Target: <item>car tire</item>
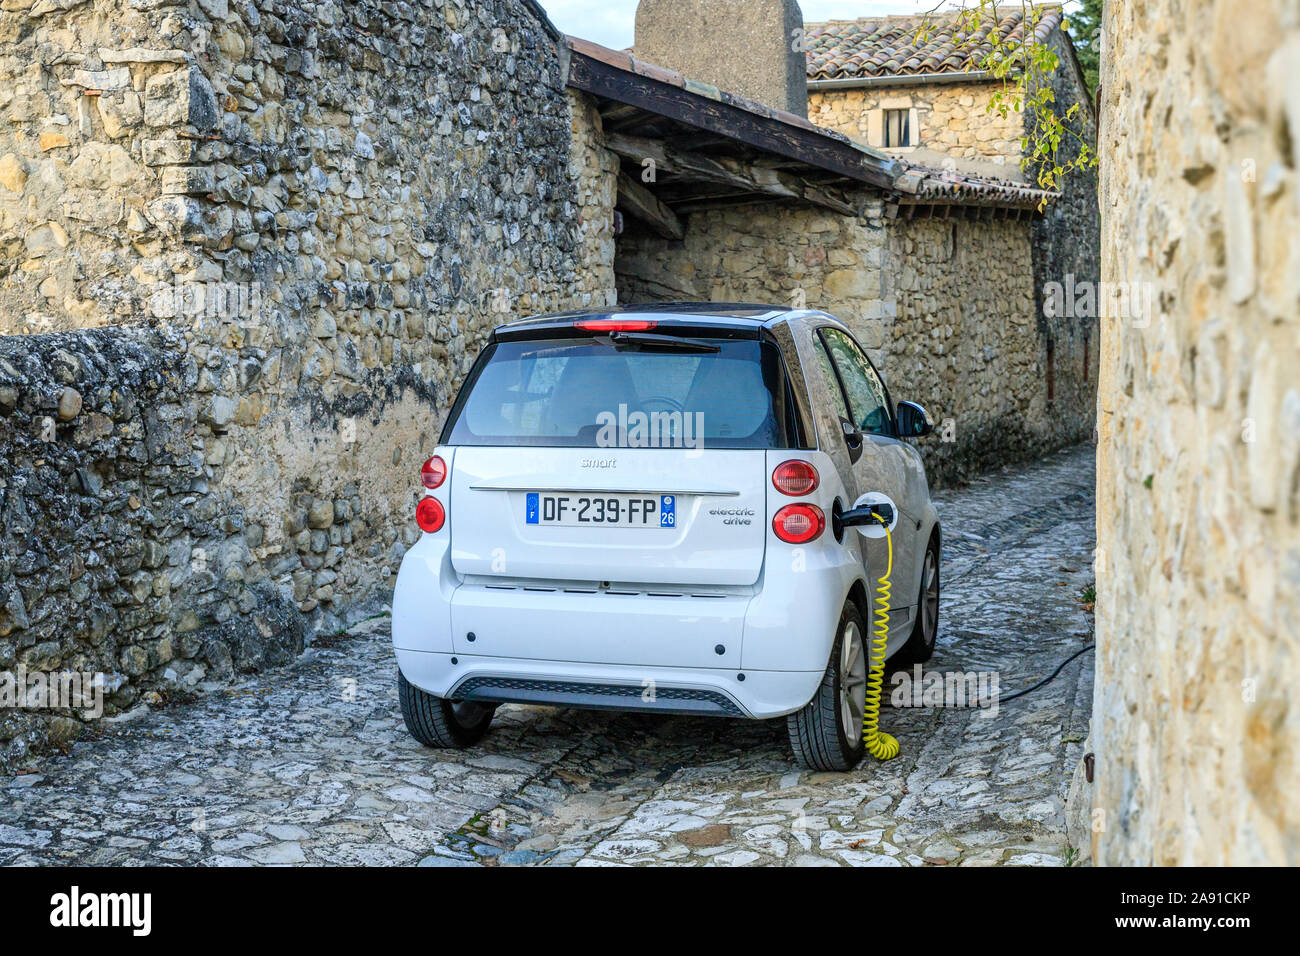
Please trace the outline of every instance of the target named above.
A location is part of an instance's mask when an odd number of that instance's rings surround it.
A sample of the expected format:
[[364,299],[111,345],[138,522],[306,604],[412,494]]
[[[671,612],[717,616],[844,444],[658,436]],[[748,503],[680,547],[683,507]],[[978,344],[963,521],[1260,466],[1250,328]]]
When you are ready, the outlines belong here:
[[482,739],[489,728],[497,706],[467,701],[450,701],[429,693],[411,684],[399,670],[398,677],[398,694],[401,711],[407,729],[416,740],[429,747],[453,749],[461,749],[474,745]]
[[804,768],[826,771],[848,771],[862,759],[864,751],[862,736],[862,706],[865,700],[869,641],[861,613],[853,601],[847,601],[841,613],[826,672],[811,701],[801,710],[787,717],[787,727],[791,746],[796,759]]
[[940,553],[938,541],[932,537],[927,546],[923,564],[917,607],[917,616],[909,639],[890,662],[891,667],[902,668],[928,662],[933,655],[937,636],[940,589]]

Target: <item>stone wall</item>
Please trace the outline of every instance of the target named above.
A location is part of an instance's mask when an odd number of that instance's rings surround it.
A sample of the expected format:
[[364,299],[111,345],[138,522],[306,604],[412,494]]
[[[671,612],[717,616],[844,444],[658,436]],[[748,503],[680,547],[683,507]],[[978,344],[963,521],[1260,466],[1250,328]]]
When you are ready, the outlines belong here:
[[[300,512],[266,523],[211,486],[203,452],[210,429],[194,396],[200,370],[180,332],[129,328],[0,338],[0,546],[0,672],[68,671],[101,675],[108,713],[193,688],[205,678],[287,661],[303,647],[308,630],[295,582],[316,580],[318,591],[357,585],[356,563],[343,562],[344,545],[367,538],[359,487],[340,488],[340,497],[317,499],[301,484],[293,497]],[[0,710],[0,769],[32,748],[63,741],[81,729],[72,711]],[[299,522],[308,540],[271,558],[263,548]]]
[[[1066,175],[1060,187],[1061,196],[1035,220],[1031,234],[1034,292],[1040,336],[1041,364],[1052,381],[1052,413],[1061,429],[1082,439],[1089,437],[1095,425],[1098,357],[1100,346],[1097,299],[1100,276],[1100,220],[1097,169],[1075,169]],[[1058,29],[1048,39],[1061,64],[1049,78],[1057,114],[1073,135],[1063,136],[1055,162],[1063,166],[1078,159],[1082,143],[1095,150],[1097,139],[1096,115],[1068,38]],[[1075,119],[1066,115],[1074,104],[1080,108]],[[1026,174],[1036,182],[1036,169]]]
[[[582,287],[564,222],[566,197],[546,188],[556,179],[554,157],[568,150],[557,44],[517,0],[377,4],[157,0],[153,2],[6,0],[0,13],[0,39],[5,45],[0,102],[8,120],[0,137],[0,331],[37,331],[115,323],[157,315],[154,290],[177,280],[263,282],[275,306],[303,312],[313,309],[440,312],[442,326],[417,337],[449,345],[491,321],[485,305],[498,288],[510,291],[510,308],[526,312]],[[505,254],[469,264],[453,247],[475,241],[514,252],[531,233],[550,242],[529,243],[527,255]]]
[[614,266],[615,249],[614,218],[620,162],[618,157],[603,146],[603,124],[594,100],[586,94],[568,90],[571,140],[569,178],[576,188],[572,219],[578,235],[577,298],[580,306],[594,308],[613,307],[617,300]]
[[1093,822],[1094,855],[1101,864],[1300,864],[1300,522],[1300,185],[1300,6],[1293,0],[1132,0],[1106,4],[1102,77],[1102,280],[1149,285],[1155,296],[1150,320],[1104,319],[1099,404],[1097,671],[1093,728],[1096,763]]
[[615,264],[620,302],[683,300],[735,302],[768,302],[789,307],[827,308],[847,320],[874,361],[885,354],[883,267],[886,235],[880,199],[870,200],[862,220],[814,207],[797,208],[778,205],[728,207],[688,215],[685,239],[678,243],[648,234],[633,220],[618,241]]
[[937,166],[947,159],[960,169],[973,160],[1007,167],[1002,174],[1018,178],[1024,122],[1020,112],[1010,112],[1004,117],[988,110],[994,92],[1001,88],[998,83],[968,82],[818,90],[809,91],[808,116],[817,125],[840,132],[868,145],[884,148],[879,111],[887,109],[914,109],[917,125],[913,133],[918,145],[914,148],[892,149],[885,151]]
[[[0,11],[0,242],[0,330],[43,333],[0,339],[0,510],[6,515],[0,556],[0,670],[15,662],[52,669],[87,661],[109,675],[112,710],[290,652],[314,629],[333,629],[385,602],[401,555],[413,537],[419,465],[432,449],[447,405],[490,327],[515,315],[611,302],[612,167],[588,142],[574,141],[559,39],[531,6],[514,0],[355,3],[4,0]],[[0,748],[17,754],[49,732],[49,721],[24,715],[24,728],[0,729]],[[65,387],[81,395],[82,407],[65,419],[57,408]]]
[[1091,435],[1094,392],[1057,390],[1049,400],[1046,346],[1034,293],[1030,223],[919,219],[891,221],[885,265],[892,301],[885,311],[895,313],[887,338],[886,375],[895,400],[911,397],[925,406],[940,427],[940,436],[921,442],[931,483],[948,483],[1083,440]]
[[691,299],[761,302],[825,310],[846,321],[886,379],[895,400],[917,400],[939,421],[950,420],[939,435],[920,442],[931,482],[938,485],[1084,439],[1092,433],[1093,391],[1060,389],[1054,401],[1048,402],[1044,345],[1034,293],[1029,222],[887,219],[880,200],[867,198],[860,219],[818,209],[774,205],[733,207],[693,213],[687,218],[685,239],[677,243],[646,234],[633,223],[618,241],[615,261],[620,301]]
[[680,72],[686,77],[785,111],[806,116],[807,90],[805,54],[795,40],[802,35],[803,17],[797,0],[638,0],[635,22],[635,56],[644,62]]

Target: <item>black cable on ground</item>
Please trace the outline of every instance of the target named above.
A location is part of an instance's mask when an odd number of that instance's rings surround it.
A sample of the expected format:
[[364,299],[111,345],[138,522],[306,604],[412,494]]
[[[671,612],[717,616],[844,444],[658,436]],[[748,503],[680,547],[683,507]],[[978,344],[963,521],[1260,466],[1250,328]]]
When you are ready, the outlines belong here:
[[1095,642],[1084,647],[1062,662],[1051,675],[1031,687],[1009,695],[1001,695],[998,699],[998,704],[1000,705],[1033,692],[1054,680],[1066,666],[1086,652],[1095,649]]
[[[1066,666],[1088,651],[1095,649],[1095,642],[1082,648],[1067,658],[1047,677],[1029,688],[1008,695],[1000,695],[996,702],[999,706],[1035,691],[1049,683],[1057,677]],[[972,708],[989,706],[991,702],[978,700],[968,702],[966,706]]]

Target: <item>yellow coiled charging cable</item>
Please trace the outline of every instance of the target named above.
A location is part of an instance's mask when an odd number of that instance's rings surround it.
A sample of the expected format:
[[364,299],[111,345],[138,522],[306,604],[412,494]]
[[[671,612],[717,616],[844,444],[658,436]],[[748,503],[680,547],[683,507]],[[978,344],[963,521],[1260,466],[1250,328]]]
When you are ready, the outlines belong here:
[[870,662],[863,716],[863,739],[866,751],[871,756],[882,761],[891,759],[898,755],[900,748],[897,738],[879,729],[879,713],[886,654],[891,593],[892,555],[892,537],[888,523],[876,513],[875,518],[884,527],[887,544],[888,559],[885,572],[878,580],[875,614],[876,618],[870,656]]

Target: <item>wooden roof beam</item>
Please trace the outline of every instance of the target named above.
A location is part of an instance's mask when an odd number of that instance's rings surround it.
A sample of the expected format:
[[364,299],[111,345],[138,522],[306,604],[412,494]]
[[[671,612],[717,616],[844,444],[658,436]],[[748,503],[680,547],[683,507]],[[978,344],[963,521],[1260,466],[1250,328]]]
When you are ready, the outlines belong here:
[[646,160],[651,160],[656,170],[682,179],[724,186],[772,197],[801,200],[847,215],[856,215],[856,209],[849,203],[827,190],[780,170],[726,157],[715,157],[673,148],[663,141],[610,132],[606,137],[607,148],[643,169]]
[[894,158],[858,147],[797,117],[783,117],[754,111],[763,107],[740,105],[721,92],[718,100],[687,90],[679,75],[644,64],[635,65],[631,56],[576,40],[570,40],[571,52],[567,85],[602,99],[639,108],[704,132],[719,134],[771,155],[777,155],[838,173],[853,180],[886,189],[892,189],[902,167]]
[[675,213],[649,190],[627,174],[620,171],[618,179],[618,193],[617,204],[624,212],[646,224],[660,236],[667,239],[680,240],[684,237],[684,227]]

